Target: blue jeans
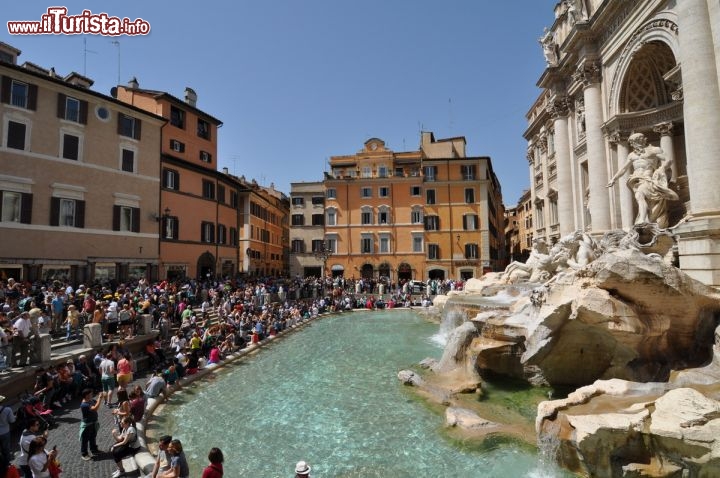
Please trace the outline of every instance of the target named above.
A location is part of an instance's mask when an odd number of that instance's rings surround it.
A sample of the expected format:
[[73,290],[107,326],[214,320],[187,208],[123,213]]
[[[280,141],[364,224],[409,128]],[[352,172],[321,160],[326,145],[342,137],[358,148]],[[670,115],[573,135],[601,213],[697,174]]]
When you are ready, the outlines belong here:
[[75,338],[79,337],[78,336],[77,332],[77,328],[73,328],[71,324],[69,322],[66,326],[66,341],[69,341],[71,335]]

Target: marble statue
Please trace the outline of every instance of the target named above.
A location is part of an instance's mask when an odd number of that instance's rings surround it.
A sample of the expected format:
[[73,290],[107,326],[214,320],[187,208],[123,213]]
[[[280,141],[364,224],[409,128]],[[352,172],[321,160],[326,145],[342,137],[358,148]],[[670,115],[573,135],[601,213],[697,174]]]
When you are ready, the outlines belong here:
[[626,183],[633,192],[638,209],[634,224],[657,223],[660,228],[668,228],[668,207],[667,202],[679,199],[678,195],[668,187],[668,171],[671,165],[671,161],[664,153],[662,149],[648,144],[645,135],[641,133],[633,133],[628,140],[632,149],[625,163],[610,180],[607,187],[612,187],[619,178],[627,171],[633,169]]
[[547,244],[543,238],[533,238],[533,247],[529,257],[525,263],[514,261],[507,266],[503,274],[503,279],[505,283],[514,283],[522,280],[526,280],[532,282],[537,282],[542,280],[546,280],[550,277],[551,261],[550,250]]
[[565,0],[565,4],[567,8],[567,12],[569,17],[574,23],[577,22],[585,21],[589,18],[584,4],[584,0]]
[[579,230],[561,238],[558,242],[562,248],[568,251],[566,265],[573,270],[578,270],[584,267],[594,260],[598,255],[599,247],[593,238],[586,233]]
[[583,103],[578,103],[576,110],[576,116],[577,132],[578,138],[585,137],[586,132],[585,109]]
[[554,32],[546,27],[544,29],[543,36],[538,40],[542,46],[546,62],[550,66],[556,66],[559,60],[558,55],[557,46],[554,37]]

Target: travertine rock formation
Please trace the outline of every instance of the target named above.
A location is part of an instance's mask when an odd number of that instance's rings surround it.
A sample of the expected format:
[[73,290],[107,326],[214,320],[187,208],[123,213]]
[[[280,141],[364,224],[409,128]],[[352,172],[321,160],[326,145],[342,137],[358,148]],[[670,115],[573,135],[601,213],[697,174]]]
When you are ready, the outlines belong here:
[[[646,255],[638,245],[637,236],[608,236],[601,255],[581,268],[557,269],[550,280],[538,285],[530,295],[520,295],[513,305],[479,313],[452,334],[440,364],[432,369],[470,376],[476,371],[521,378],[537,384],[580,387],[565,399],[545,402],[539,406],[536,424],[539,442],[548,446],[559,463],[568,468],[592,477],[720,477],[720,326],[720,297],[716,291],[692,279],[671,265],[671,252],[666,245]],[[487,296],[502,291],[503,275],[472,282],[472,294]],[[451,298],[444,307],[453,305],[456,299]]]
[[475,319],[481,336],[470,345],[468,355],[477,356],[477,368],[553,385],[582,386],[599,379],[618,378],[641,381],[662,381],[667,379],[671,370],[697,366],[709,360],[716,312],[720,310],[720,302],[714,290],[690,278],[676,268],[634,249],[625,249],[603,255],[576,274],[560,276],[543,292],[520,300],[511,309],[490,316],[486,314]]
[[572,470],[595,477],[709,477],[720,476],[720,385],[688,384],[679,388],[677,383],[646,383],[628,382],[615,379],[595,383],[577,390],[565,399],[540,403],[536,425],[540,442],[556,444],[555,457],[560,464]]

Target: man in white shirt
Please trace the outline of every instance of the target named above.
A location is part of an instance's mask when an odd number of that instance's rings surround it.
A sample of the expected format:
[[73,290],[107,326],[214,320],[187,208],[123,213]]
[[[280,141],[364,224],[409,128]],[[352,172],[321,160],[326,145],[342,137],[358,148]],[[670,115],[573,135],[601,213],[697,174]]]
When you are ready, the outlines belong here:
[[106,314],[106,319],[108,323],[108,340],[112,340],[112,336],[117,333],[119,320],[118,317],[118,303],[115,299],[111,299],[111,300],[107,307]]
[[[14,367],[21,367],[26,365],[29,351],[29,338],[31,330],[31,323],[29,315],[27,312],[23,312],[13,325],[13,352],[12,354]],[[20,358],[16,361],[16,353],[20,353]]]
[[112,359],[112,353],[108,352],[99,365],[99,370],[101,373],[101,378],[102,388],[105,393],[104,395],[105,403],[109,407],[112,403],[112,395],[116,385],[116,379],[115,381],[116,372],[115,365]]

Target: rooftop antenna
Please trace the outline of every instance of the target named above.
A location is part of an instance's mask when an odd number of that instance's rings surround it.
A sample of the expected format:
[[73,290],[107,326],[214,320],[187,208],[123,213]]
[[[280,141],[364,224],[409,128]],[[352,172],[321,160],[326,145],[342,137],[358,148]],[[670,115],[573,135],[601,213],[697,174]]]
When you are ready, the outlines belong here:
[[87,76],[87,53],[92,53],[96,54],[97,52],[92,50],[88,50],[87,47],[87,38],[85,35],[83,38],[83,76]]
[[120,85],[121,73],[121,55],[120,42],[117,40],[112,40],[111,43],[115,46],[117,47],[117,85]]

